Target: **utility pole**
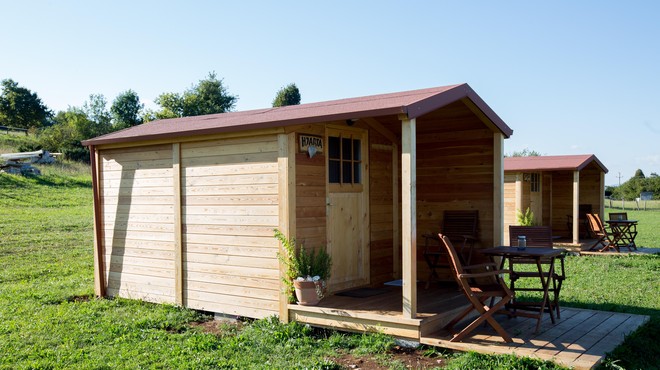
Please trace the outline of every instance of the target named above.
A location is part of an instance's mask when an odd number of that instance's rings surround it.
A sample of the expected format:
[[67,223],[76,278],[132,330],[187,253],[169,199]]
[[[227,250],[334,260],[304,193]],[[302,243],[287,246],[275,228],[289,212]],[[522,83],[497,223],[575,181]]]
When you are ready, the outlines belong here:
[[[619,189],[621,185],[621,180],[622,176],[620,172],[618,172],[618,175]],[[625,202],[624,198],[623,193],[621,194],[622,198],[622,209],[625,210]]]

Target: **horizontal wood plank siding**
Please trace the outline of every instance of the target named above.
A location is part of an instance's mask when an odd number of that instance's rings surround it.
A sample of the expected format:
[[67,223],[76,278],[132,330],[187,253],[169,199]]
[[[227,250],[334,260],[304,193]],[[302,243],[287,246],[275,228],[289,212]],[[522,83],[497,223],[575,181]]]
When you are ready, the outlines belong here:
[[503,189],[504,195],[504,242],[508,244],[509,236],[509,225],[517,225],[516,212],[516,173],[505,173],[504,178],[504,185]]
[[[493,159],[493,133],[463,102],[455,102],[442,109],[421,117],[417,118],[417,235],[418,243],[425,243],[422,234],[439,232],[444,210],[479,210],[478,234],[479,240],[475,248],[491,247],[493,243],[493,185],[494,172]],[[418,275],[423,280],[427,277],[429,272],[422,253],[418,253]],[[448,270],[443,272],[441,278],[452,279]]]
[[278,148],[276,135],[259,136],[186,143],[181,144],[182,227],[184,282],[184,303],[191,308],[242,316],[260,318],[278,313],[279,291],[279,266],[277,258],[278,245],[272,230],[278,226]]
[[370,189],[369,193],[370,199],[370,281],[371,285],[377,286],[394,278],[394,252],[393,247],[394,243],[393,206],[393,171],[392,154],[394,147],[390,141],[373,129],[370,129],[369,134],[370,151],[369,156],[370,164]]
[[[325,152],[316,154],[312,159],[307,153],[295,153],[295,177],[296,207],[295,211],[296,217],[296,241],[308,248],[318,249],[326,248],[327,240],[326,215],[326,172],[325,168],[327,146]],[[312,135],[325,137],[325,124],[309,125],[298,128],[296,135],[296,143],[300,135]]]
[[172,152],[171,145],[158,145],[137,148],[104,150],[100,152],[101,163],[100,186],[104,232],[105,270],[108,295],[130,298],[162,303],[174,303],[174,232],[172,170]]

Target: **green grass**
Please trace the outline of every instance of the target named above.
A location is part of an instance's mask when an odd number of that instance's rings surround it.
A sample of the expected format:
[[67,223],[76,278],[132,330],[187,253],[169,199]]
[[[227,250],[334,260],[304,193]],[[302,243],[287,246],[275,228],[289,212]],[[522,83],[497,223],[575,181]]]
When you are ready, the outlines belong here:
[[[93,299],[92,208],[92,190],[88,167],[68,163],[52,166],[42,166],[42,177],[25,177],[0,174],[0,349],[0,369],[57,368],[252,368],[302,368],[337,369],[337,358],[346,354],[365,357],[394,369],[404,369],[406,365],[392,360],[393,339],[383,335],[359,335],[313,329],[299,324],[281,324],[272,318],[239,324],[222,324],[218,330],[210,332],[195,324],[210,319],[201,313],[169,305],[160,305],[124,299]],[[571,257],[567,259],[567,280],[562,295],[562,305],[651,315],[654,319],[619,347],[607,361],[630,368],[649,368],[660,360],[658,345],[660,341],[658,275],[660,265],[659,256],[597,257]],[[450,368],[509,369],[547,369],[560,368],[551,363],[509,356],[487,356],[472,353],[449,355],[426,349],[448,357]],[[640,224],[650,222],[640,216]]]
[[17,148],[24,145],[32,145],[36,144],[36,139],[34,135],[28,136],[23,134],[17,135],[12,133],[6,134],[0,131],[0,154],[16,152],[20,151]]

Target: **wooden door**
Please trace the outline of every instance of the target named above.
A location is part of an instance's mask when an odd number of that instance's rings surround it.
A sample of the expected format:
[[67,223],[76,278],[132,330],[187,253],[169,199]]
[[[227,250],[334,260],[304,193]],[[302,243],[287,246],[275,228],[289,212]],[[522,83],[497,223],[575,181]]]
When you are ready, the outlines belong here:
[[541,182],[542,177],[540,173],[530,173],[530,209],[534,215],[534,221],[536,225],[542,225],[543,221],[543,203],[542,180]]
[[332,274],[329,284],[330,291],[336,291],[369,284],[369,236],[368,173],[367,136],[365,132],[361,130],[338,128],[328,128],[326,132],[327,152],[326,180],[327,188],[327,236],[328,250],[333,260]]

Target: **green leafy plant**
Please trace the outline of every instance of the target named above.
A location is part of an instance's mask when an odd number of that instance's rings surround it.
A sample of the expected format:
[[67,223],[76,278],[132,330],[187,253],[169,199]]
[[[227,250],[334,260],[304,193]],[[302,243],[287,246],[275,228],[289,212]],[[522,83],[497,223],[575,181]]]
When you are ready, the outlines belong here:
[[299,278],[313,277],[318,276],[321,280],[326,281],[330,278],[332,262],[331,257],[325,249],[305,249],[303,245],[297,248],[295,238],[288,238],[277,229],[274,230],[276,239],[282,244],[284,253],[278,253],[278,259],[285,267],[285,273],[282,279],[285,284],[287,294],[291,303],[295,303],[293,281]]
[[520,210],[516,210],[516,216],[518,225],[523,226],[534,226],[535,222],[534,217],[534,213],[530,210],[529,206],[524,213]]

